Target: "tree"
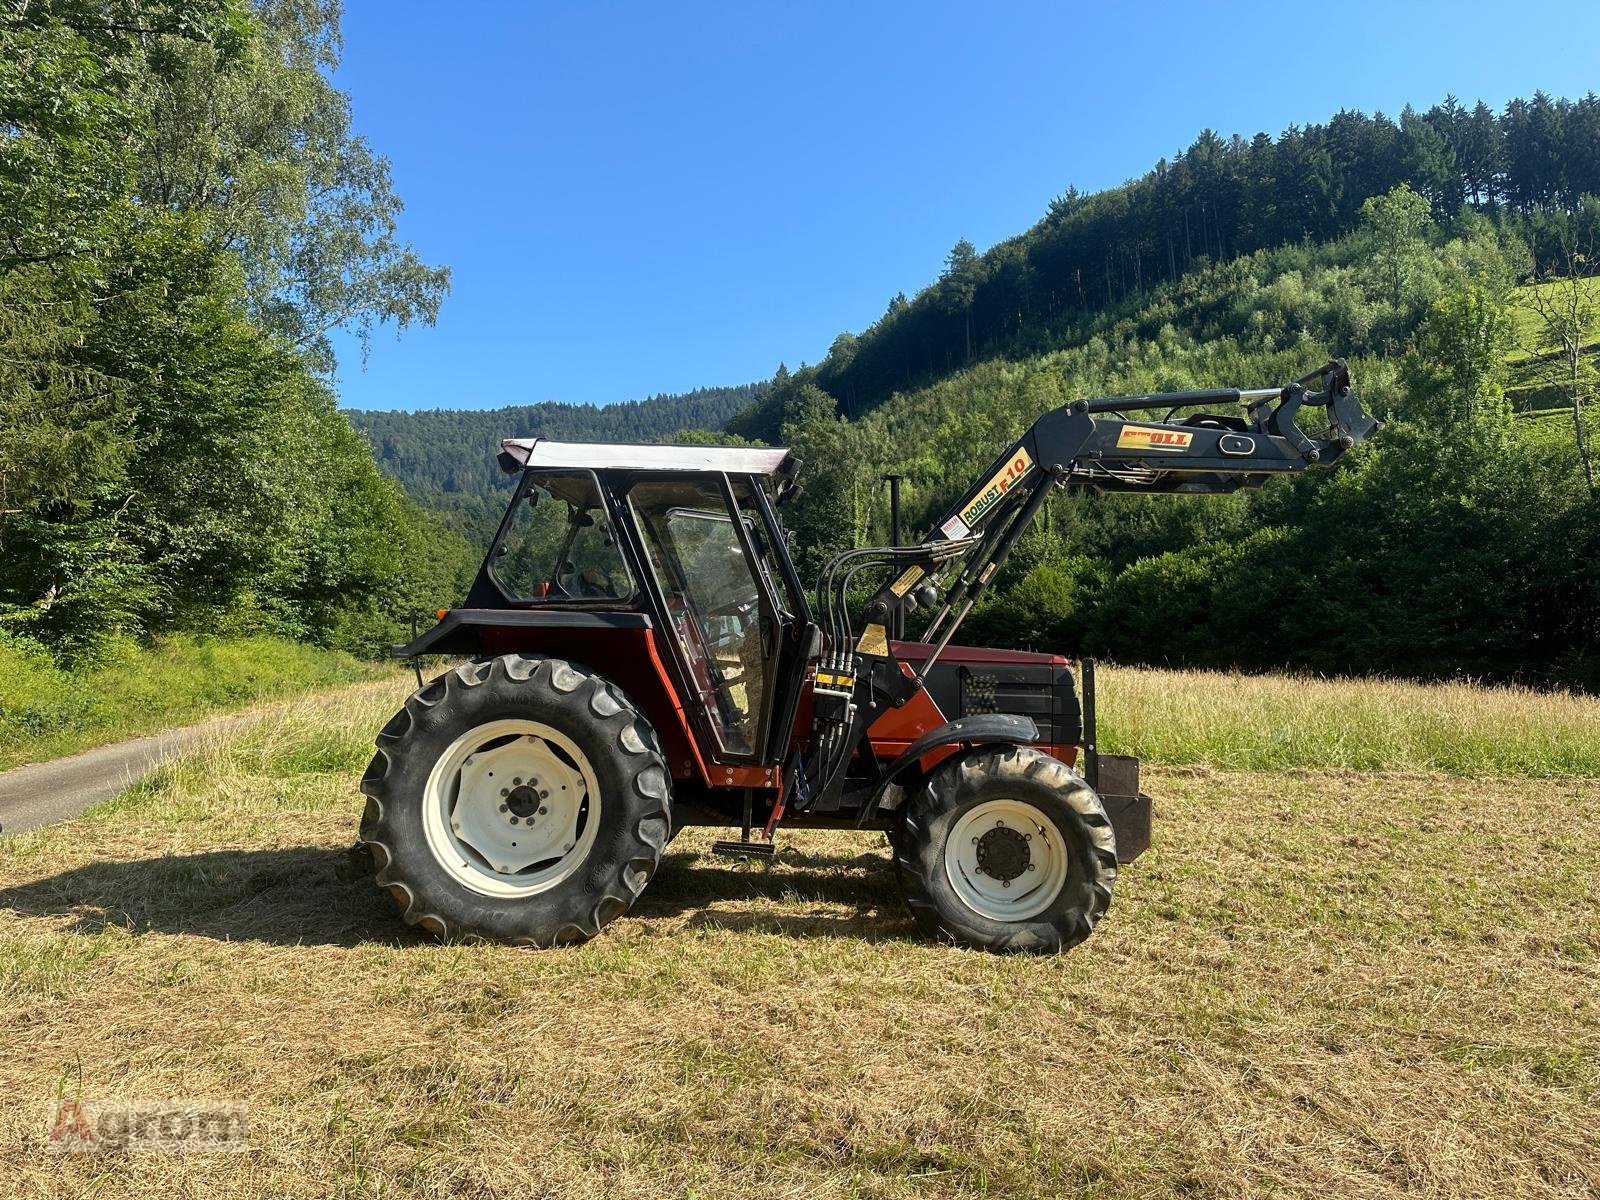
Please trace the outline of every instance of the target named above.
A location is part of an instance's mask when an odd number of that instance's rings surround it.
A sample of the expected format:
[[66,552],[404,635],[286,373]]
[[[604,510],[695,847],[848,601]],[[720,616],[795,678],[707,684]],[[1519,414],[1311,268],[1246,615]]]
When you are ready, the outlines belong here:
[[1563,393],[1570,412],[1574,442],[1586,486],[1592,495],[1599,495],[1588,427],[1588,409],[1596,388],[1597,372],[1592,356],[1586,353],[1587,340],[1594,334],[1600,313],[1600,280],[1587,273],[1591,257],[1579,249],[1569,236],[1564,234],[1562,259],[1546,270],[1537,285],[1524,290],[1522,306],[1535,317],[1534,344],[1528,348],[1544,379]]
[[945,270],[939,281],[939,293],[946,311],[963,317],[965,336],[965,359],[969,362],[972,356],[971,311],[978,287],[982,280],[983,268],[973,244],[965,239],[960,239],[947,256]]
[[1494,205],[1498,196],[1501,132],[1493,112],[1480,99],[1459,129],[1456,151],[1457,164],[1462,174],[1463,184],[1474,205]]
[[256,627],[370,648],[420,575],[408,565],[423,549],[411,539],[419,516],[406,508],[313,372],[330,364],[324,335],[335,324],[432,319],[445,281],[393,239],[398,206],[384,163],[350,133],[348,103],[324,78],[337,44],[336,6],[316,0],[264,0],[256,9],[228,0],[35,0],[6,7],[0,21],[0,633],[24,631],[67,657],[92,653],[111,633],[214,626],[232,611]]
[[1456,109],[1454,97],[1447,97],[1446,107],[1435,111],[1435,120],[1426,119],[1407,106],[1401,115],[1401,131],[1406,163],[1406,175],[1409,183],[1431,202],[1433,214],[1440,219],[1448,219],[1460,208],[1462,192],[1452,141],[1442,130],[1452,130]]
[[1384,195],[1370,197],[1362,205],[1362,217],[1373,251],[1373,269],[1385,296],[1393,307],[1400,308],[1426,245],[1424,231],[1430,227],[1428,202],[1403,182]]
[[1433,302],[1417,333],[1413,395],[1439,424],[1476,423],[1483,419],[1504,424],[1503,383],[1506,353],[1511,341],[1511,324],[1503,303],[1486,287],[1470,282],[1449,290]]
[[449,269],[427,266],[396,237],[401,201],[392,188],[389,163],[351,130],[351,102],[328,78],[339,64],[339,0],[257,0],[258,31],[249,51],[230,70],[209,43],[173,46],[173,69],[151,80],[139,96],[146,113],[139,148],[139,190],[142,201],[177,211],[207,212],[209,244],[238,255],[244,266],[253,317],[259,325],[288,339],[324,371],[333,365],[327,335],[337,327],[351,327],[365,341],[375,324],[392,322],[402,329],[417,321],[432,325],[449,283]]

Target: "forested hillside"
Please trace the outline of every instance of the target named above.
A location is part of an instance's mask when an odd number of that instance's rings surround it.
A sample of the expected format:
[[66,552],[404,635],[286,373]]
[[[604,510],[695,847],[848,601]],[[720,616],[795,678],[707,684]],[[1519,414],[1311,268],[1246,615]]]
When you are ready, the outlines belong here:
[[879,475],[890,468],[903,472],[911,527],[922,528],[972,480],[975,465],[1046,409],[1076,397],[1209,385],[1282,383],[1336,353],[1349,354],[1357,389],[1389,426],[1340,467],[1227,498],[1066,495],[1056,498],[1003,574],[998,597],[974,614],[961,636],[981,642],[1090,651],[1124,661],[1544,680],[1600,687],[1600,510],[1586,477],[1577,428],[1593,436],[1589,408],[1516,413],[1503,388],[1517,364],[1513,314],[1529,318],[1529,289],[1512,287],[1520,245],[1482,220],[1462,221],[1452,237],[1422,218],[1393,247],[1407,267],[1402,311],[1382,295],[1392,263],[1376,246],[1408,193],[1399,191],[1373,207],[1373,225],[1327,246],[1263,252],[1192,276],[1175,292],[1100,318],[1084,342],[1044,354],[983,361],[851,421],[836,416],[832,399],[797,372],[783,438],[805,458],[808,490],[786,513],[813,565],[828,549],[883,536],[887,523]]
[[1600,227],[1600,99],[1567,102],[1537,94],[1498,113],[1448,102],[1395,121],[1343,112],[1326,125],[1226,142],[1208,132],[1178,158],[1121,189],[1061,198],[1037,227],[982,254],[958,243],[938,281],[908,301],[901,295],[869,330],[839,335],[823,363],[779,376],[765,398],[729,424],[737,434],[791,443],[806,460],[807,493],[788,513],[809,568],[840,547],[886,537],[885,470],[903,472],[912,529],[922,527],[972,481],[973,470],[1043,411],[1074,398],[1194,387],[1278,385],[1336,355],[1351,359],[1357,388],[1390,427],[1338,469],[1225,499],[1060,496],[962,635],[965,639],[1108,654],[1124,661],[1513,679],[1600,687],[1600,518],[1593,447]]
[[[1513,99],[1498,115],[1481,102],[1469,109],[1451,96],[1421,114],[1407,106],[1398,119],[1343,110],[1323,125],[1292,126],[1276,139],[1265,133],[1225,138],[1207,128],[1188,149],[1123,186],[1089,195],[1069,188],[1033,228],[980,254],[964,239],[951,250],[939,280],[910,299],[898,293],[879,320],[861,333],[840,333],[814,378],[848,416],[858,415],[896,392],[929,381],[983,356],[1053,348],[1089,315],[1146,297],[1192,271],[1286,244],[1336,240],[1358,227],[1366,201],[1403,183],[1426,200],[1429,217],[1448,225],[1466,208],[1488,214],[1517,232],[1541,268],[1562,259],[1575,232],[1585,245],[1597,234],[1595,209],[1574,232],[1567,217],[1581,209],[1583,198],[1600,194],[1600,98],[1592,93],[1575,102],[1536,93],[1531,100]],[[733,423],[734,430],[756,436],[776,434],[779,418],[770,405]]]
[[350,100],[329,82],[340,48],[335,0],[32,0],[0,11],[0,640],[65,661],[94,658],[112,639],[178,629],[277,633],[370,652],[392,636],[408,608],[455,594],[469,551],[379,474],[359,435],[337,409],[329,382],[329,331],[433,321],[448,285],[448,272],[424,263],[401,241],[387,162],[351,130]]
[[643,400],[601,406],[549,402],[484,410],[348,411],[351,422],[365,435],[381,469],[425,507],[450,514],[463,532],[480,539],[490,533],[504,508],[507,482],[495,460],[501,438],[534,436],[575,441],[667,441],[686,430],[723,431],[732,415],[759,402],[766,385],[703,388],[679,395],[660,394]]

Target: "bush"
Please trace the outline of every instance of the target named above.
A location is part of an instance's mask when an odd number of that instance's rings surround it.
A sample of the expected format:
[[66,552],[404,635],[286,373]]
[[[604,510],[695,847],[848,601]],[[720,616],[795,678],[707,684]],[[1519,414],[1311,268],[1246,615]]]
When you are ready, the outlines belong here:
[[1104,583],[1103,567],[1085,557],[1034,566],[1016,586],[974,608],[957,636],[963,643],[1068,654],[1080,653],[1084,644],[1094,595]]

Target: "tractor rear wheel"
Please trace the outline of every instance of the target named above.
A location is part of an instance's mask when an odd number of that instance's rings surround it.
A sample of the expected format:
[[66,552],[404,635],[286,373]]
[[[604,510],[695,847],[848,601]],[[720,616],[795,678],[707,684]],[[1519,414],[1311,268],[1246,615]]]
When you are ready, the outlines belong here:
[[941,763],[920,792],[908,797],[893,835],[897,876],[908,905],[921,928],[930,936],[997,952],[1027,950],[1051,953],[1067,950],[1087,938],[1109,905],[1118,867],[1112,826],[1095,792],[1064,763],[1030,746],[982,749]]
[[583,941],[629,909],[654,872],[670,832],[670,779],[656,736],[629,698],[604,678],[561,660],[511,654],[453,669],[412,694],[377,737],[377,751],[360,785],[368,800],[360,835],[373,854],[376,882],[394,897],[405,919],[443,937],[475,937],[542,946]]

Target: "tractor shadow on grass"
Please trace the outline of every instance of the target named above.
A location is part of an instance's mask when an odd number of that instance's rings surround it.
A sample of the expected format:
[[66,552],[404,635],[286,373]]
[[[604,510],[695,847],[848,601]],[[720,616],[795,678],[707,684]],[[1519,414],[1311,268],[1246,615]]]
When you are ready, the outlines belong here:
[[[436,944],[432,938],[402,921],[390,899],[354,869],[348,849],[299,847],[275,849],[209,851],[128,861],[94,862],[0,891],[0,907],[25,917],[65,919],[67,931],[91,935],[109,927],[283,945],[424,947]],[[720,865],[725,861],[691,851],[668,851],[655,878],[624,920],[682,920],[689,925],[733,931],[780,932],[790,936],[896,938],[912,936],[913,926],[900,903],[885,854],[784,854],[776,864]]]
[[0,906],[23,916],[70,918],[69,931],[90,934],[109,927],[288,945],[424,944],[428,939],[402,921],[389,898],[374,887],[370,878],[354,878],[348,850],[320,847],[210,851],[127,861],[96,862],[0,891]]
[[875,941],[916,939],[916,929],[897,891],[887,853],[838,854],[785,851],[772,863],[737,863],[701,852],[668,852],[653,880],[628,915],[631,920],[681,919],[693,927],[741,932],[777,933],[796,937],[852,937]]

